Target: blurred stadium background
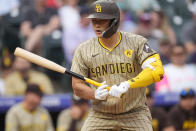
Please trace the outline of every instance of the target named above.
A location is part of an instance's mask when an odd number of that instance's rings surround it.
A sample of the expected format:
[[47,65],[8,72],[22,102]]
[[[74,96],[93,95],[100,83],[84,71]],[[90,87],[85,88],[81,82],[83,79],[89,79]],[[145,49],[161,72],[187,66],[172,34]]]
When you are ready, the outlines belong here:
[[[94,36],[89,20],[85,19],[88,13],[88,6],[94,0],[0,0],[0,59],[1,63],[0,92],[0,130],[4,131],[5,125],[5,115],[10,107],[23,100],[24,91],[27,83],[35,83],[40,85],[46,95],[41,104],[48,109],[52,117],[55,128],[57,124],[57,118],[60,112],[72,105],[71,96],[72,96],[71,77],[60,74],[34,65],[30,66],[25,62],[14,58],[13,53],[16,47],[22,47],[64,66],[70,69],[71,61],[75,48],[82,42]],[[120,30],[139,34],[148,38],[151,47],[160,53],[166,71],[165,82],[157,83],[148,87],[152,93],[155,99],[155,106],[162,107],[167,113],[179,100],[179,92],[185,88],[191,88],[196,91],[196,43],[196,4],[194,0],[116,0],[122,11],[121,16]],[[35,71],[33,77],[37,77],[37,79],[26,77],[28,70]],[[171,68],[167,65],[183,66],[181,69]],[[26,75],[19,76],[15,75],[16,71],[22,73],[26,72]],[[186,48],[179,52],[180,49],[175,45],[182,45]]]

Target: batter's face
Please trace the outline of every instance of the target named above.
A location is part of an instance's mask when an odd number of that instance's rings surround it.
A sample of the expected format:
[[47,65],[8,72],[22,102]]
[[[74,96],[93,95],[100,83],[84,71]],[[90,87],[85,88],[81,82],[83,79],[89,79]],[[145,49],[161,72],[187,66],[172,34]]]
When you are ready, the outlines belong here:
[[109,26],[110,22],[110,20],[103,19],[99,19],[93,18],[95,19],[91,19],[93,28],[95,33],[97,37],[102,37],[102,32],[106,30]]

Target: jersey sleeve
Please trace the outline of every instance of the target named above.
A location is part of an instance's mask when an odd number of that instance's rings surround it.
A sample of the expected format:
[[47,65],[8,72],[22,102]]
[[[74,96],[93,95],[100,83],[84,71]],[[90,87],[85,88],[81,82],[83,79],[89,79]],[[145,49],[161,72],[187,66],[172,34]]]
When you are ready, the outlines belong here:
[[18,122],[16,114],[14,110],[12,109],[10,110],[9,110],[6,116],[6,127],[5,131],[18,131],[19,130],[18,127]]
[[149,57],[157,53],[152,49],[150,47],[148,43],[147,39],[141,36],[140,35],[137,39],[136,37],[136,43],[138,44],[137,49],[136,56],[140,65],[142,65],[143,62]]
[[88,77],[88,68],[86,64],[85,63],[84,55],[86,54],[82,53],[82,49],[80,45],[76,50],[74,54],[74,57],[72,61],[71,71],[81,75],[85,77]]

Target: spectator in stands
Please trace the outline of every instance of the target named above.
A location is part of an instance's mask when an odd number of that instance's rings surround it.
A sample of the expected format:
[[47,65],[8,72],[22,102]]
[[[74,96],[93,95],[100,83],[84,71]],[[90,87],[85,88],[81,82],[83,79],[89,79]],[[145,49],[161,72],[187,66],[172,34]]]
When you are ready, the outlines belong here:
[[0,69],[1,73],[0,76],[1,74],[0,79],[0,96],[6,95],[5,94],[5,80],[8,75],[12,73],[13,69],[12,71],[13,57],[5,50],[3,50],[3,55],[0,62]]
[[63,0],[62,3],[63,6],[59,9],[59,14],[61,23],[64,33],[68,32],[74,28],[74,27],[78,25],[80,20],[80,16],[78,6],[78,0]]
[[5,15],[18,8],[19,6],[19,2],[20,4],[19,0],[0,0],[0,16],[1,16]]
[[46,7],[46,1],[44,0],[35,0],[34,8],[30,8],[24,15],[24,20],[21,25],[21,35],[26,38],[25,47],[27,50],[37,52],[35,53],[40,53],[42,42],[42,37],[46,35],[48,35],[58,28],[59,28],[60,23],[59,18],[57,14],[57,10],[53,8],[50,8]]
[[130,12],[135,12],[137,14],[143,12],[147,10],[153,9],[154,10],[159,10],[160,8],[160,7],[159,3],[155,0],[123,0],[121,1],[124,5],[129,11]]
[[73,99],[73,104],[70,108],[63,110],[60,114],[58,118],[57,127],[57,131],[80,131],[83,124],[87,116],[89,108],[89,105],[88,100],[83,99],[78,97],[74,95],[73,96],[72,101]]
[[152,31],[151,20],[151,18],[150,14],[146,12],[147,13],[142,13],[139,15],[138,16],[139,21],[137,27],[137,28],[134,32],[137,34],[144,36],[148,38],[151,37],[152,33],[151,35]]
[[188,59],[188,63],[195,64],[196,66],[196,52],[194,52],[194,53],[190,55]]
[[146,94],[147,100],[146,102],[151,112],[152,118],[152,123],[153,131],[172,131],[174,130],[172,126],[169,126],[169,124],[167,118],[167,114],[165,110],[163,108],[159,107],[155,107],[154,104],[154,99],[151,91],[147,88],[146,90]]
[[59,6],[59,1],[61,0],[46,0],[46,3],[47,7],[56,8],[60,7]]
[[178,104],[170,110],[169,114],[169,118],[170,124],[174,126],[176,130],[191,131],[195,131],[196,129],[196,106],[195,95],[194,90],[190,89],[185,89],[181,91],[180,95],[180,99],[179,104]]
[[63,43],[64,52],[67,64],[67,67],[70,68],[75,49],[77,48],[79,44],[95,36],[95,34],[93,30],[91,25],[90,24],[90,19],[86,18],[87,17],[89,12],[89,8],[85,6],[81,6],[79,9],[80,13],[80,23],[75,25],[71,30],[65,30],[63,38]]
[[151,48],[158,52],[159,52],[159,47],[158,42],[159,44],[159,38],[153,36],[153,32],[152,34],[153,28],[151,23],[152,21],[150,13],[146,12],[144,13],[139,14],[138,19],[139,17],[139,20],[136,30],[133,32],[142,36],[143,36],[148,39],[149,44]]
[[13,95],[11,96],[18,95],[24,95],[26,88],[29,83],[34,83],[40,85],[40,87],[43,91],[43,92],[47,94],[52,94],[53,92],[53,88],[50,79],[44,74],[40,72],[32,70],[29,62],[21,58],[17,57],[13,65],[15,70],[13,73],[6,77],[5,82],[5,95]]
[[41,101],[42,99],[43,93],[38,85],[34,84],[30,84],[26,90],[25,93],[24,101],[23,101],[19,103],[10,108],[6,115],[6,131],[54,131],[54,129],[52,123],[51,118],[47,110],[40,106]]
[[185,24],[182,30],[181,37],[181,41],[184,43],[188,53],[189,54],[191,55],[192,53],[196,52],[196,32],[195,34],[196,30],[196,2],[194,2],[192,11],[193,15],[193,19]]
[[187,55],[186,48],[181,44],[177,44],[171,48],[171,55],[170,57],[171,63],[168,64],[164,66],[165,74],[164,78],[158,83],[156,83],[156,91],[159,92],[178,92],[178,93],[183,89],[187,87],[192,87],[195,91],[196,89],[196,83],[195,85],[196,79],[196,69],[195,65],[190,64],[186,64]]
[[172,46],[169,41],[168,39],[161,39],[159,42],[159,46],[160,52],[159,52],[161,60],[162,60],[162,63],[163,65],[171,63],[170,62],[170,57],[169,59],[170,55],[171,46]]
[[29,8],[33,8],[34,6],[34,2],[35,4],[34,0],[20,0],[20,10],[22,14],[23,14],[27,13],[25,12],[29,10]]
[[136,24],[132,21],[130,17],[128,17],[128,14],[126,10],[122,8],[121,7],[120,14],[120,21],[119,30],[126,32],[133,32],[135,30],[136,26]]
[[153,27],[153,35],[159,38],[164,38],[169,40],[170,44],[175,45],[176,43],[176,37],[175,33],[170,25],[169,26],[168,20],[163,11],[155,11],[155,10],[151,12],[151,23]]

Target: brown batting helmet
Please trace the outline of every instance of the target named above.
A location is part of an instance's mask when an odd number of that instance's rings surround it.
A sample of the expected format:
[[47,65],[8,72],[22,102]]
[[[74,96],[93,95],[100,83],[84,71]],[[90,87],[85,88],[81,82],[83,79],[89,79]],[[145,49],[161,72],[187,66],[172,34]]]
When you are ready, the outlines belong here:
[[111,21],[110,25],[102,34],[103,37],[107,38],[111,36],[117,31],[120,21],[120,11],[116,3],[111,0],[98,0],[91,4],[90,8],[90,12],[88,17],[86,18],[90,18],[107,19],[111,19]]

